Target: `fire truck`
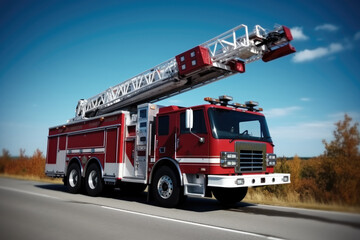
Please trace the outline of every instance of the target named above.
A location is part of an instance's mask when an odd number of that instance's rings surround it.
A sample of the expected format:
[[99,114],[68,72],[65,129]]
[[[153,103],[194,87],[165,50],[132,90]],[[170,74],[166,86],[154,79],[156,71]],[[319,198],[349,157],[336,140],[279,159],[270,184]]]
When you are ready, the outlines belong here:
[[110,187],[119,187],[123,191],[140,192],[148,188],[148,196],[155,200],[158,205],[166,207],[176,207],[186,196],[209,197],[214,196],[222,204],[233,204],[242,200],[250,187],[290,183],[290,174],[274,173],[276,158],[274,147],[265,118],[256,102],[235,103],[230,96],[224,95],[217,98],[205,97],[206,104],[190,107],[156,105],[158,101],[239,73],[245,73],[245,65],[261,59],[266,63],[297,51],[289,43],[293,39],[290,29],[284,26],[276,26],[270,32],[257,24],[251,32],[247,26],[242,24],[202,44],[182,53],[171,59],[106,90],[91,98],[79,100],[74,117],[65,124],[49,128],[45,173],[47,176],[63,178],[69,192],[74,193],[84,191],[91,196],[97,196]]

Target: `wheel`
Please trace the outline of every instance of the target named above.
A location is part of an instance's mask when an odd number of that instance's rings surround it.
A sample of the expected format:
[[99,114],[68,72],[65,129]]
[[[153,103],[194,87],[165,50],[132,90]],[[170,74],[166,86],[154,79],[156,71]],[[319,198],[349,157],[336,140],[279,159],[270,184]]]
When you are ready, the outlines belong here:
[[222,205],[226,206],[233,205],[242,200],[243,200],[247,193],[248,188],[246,187],[242,187],[238,188],[213,188],[212,191],[215,197]]
[[182,193],[181,192],[181,188],[177,176],[172,169],[166,166],[162,166],[156,172],[151,186],[151,190],[154,198],[157,203],[161,206],[170,208],[177,206],[180,202],[181,197]]
[[69,192],[74,194],[79,193],[81,189],[82,183],[81,171],[79,165],[75,163],[72,163],[68,168],[67,172],[66,181],[66,185]]
[[92,196],[96,196],[100,195],[103,189],[104,184],[103,183],[100,170],[97,164],[91,164],[88,168],[86,172],[85,183],[85,188],[88,195]]

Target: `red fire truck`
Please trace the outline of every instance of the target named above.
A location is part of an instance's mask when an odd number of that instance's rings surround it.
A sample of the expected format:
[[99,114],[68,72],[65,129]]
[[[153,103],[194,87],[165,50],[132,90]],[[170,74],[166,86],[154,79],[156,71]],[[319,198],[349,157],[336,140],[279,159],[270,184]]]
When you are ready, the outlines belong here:
[[221,96],[217,99],[206,97],[207,104],[190,107],[168,106],[158,106],[155,102],[238,73],[245,73],[245,65],[260,59],[266,62],[296,52],[289,42],[293,39],[290,30],[284,26],[278,26],[269,32],[258,25],[250,33],[246,25],[240,25],[202,44],[88,99],[79,100],[76,110],[76,115],[65,124],[49,128],[47,155],[45,172],[49,176],[63,178],[69,192],[78,193],[84,188],[88,195],[95,196],[101,194],[105,187],[118,186],[123,190],[142,191],[147,187],[150,194],[160,206],[171,207],[178,205],[185,196],[196,196],[205,197],[213,195],[223,204],[232,204],[240,201],[245,197],[248,187],[290,183],[290,174],[273,173],[276,159],[273,149],[273,143],[262,110],[255,101],[249,101],[244,104],[233,103],[231,96]]

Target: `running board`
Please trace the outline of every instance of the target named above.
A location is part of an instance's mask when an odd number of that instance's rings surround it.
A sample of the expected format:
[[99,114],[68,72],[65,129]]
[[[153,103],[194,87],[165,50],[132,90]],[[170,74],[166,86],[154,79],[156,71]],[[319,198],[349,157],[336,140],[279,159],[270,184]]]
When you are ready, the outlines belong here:
[[205,195],[205,175],[203,174],[185,174],[184,172],[183,176],[184,186],[184,195],[189,196],[200,197],[204,197]]

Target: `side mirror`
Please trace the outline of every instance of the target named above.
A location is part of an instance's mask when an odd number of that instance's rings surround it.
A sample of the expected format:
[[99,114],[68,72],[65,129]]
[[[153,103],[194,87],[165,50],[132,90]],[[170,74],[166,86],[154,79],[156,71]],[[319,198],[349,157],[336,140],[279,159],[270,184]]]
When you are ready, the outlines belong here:
[[202,137],[199,137],[199,136],[193,133],[192,133],[191,129],[193,128],[193,110],[191,109],[186,109],[185,116],[185,128],[190,130],[189,131],[190,133],[198,138],[200,143],[204,143],[205,141],[206,140]]
[[186,128],[191,130],[193,127],[193,110],[191,109],[186,109],[185,118],[185,126]]

